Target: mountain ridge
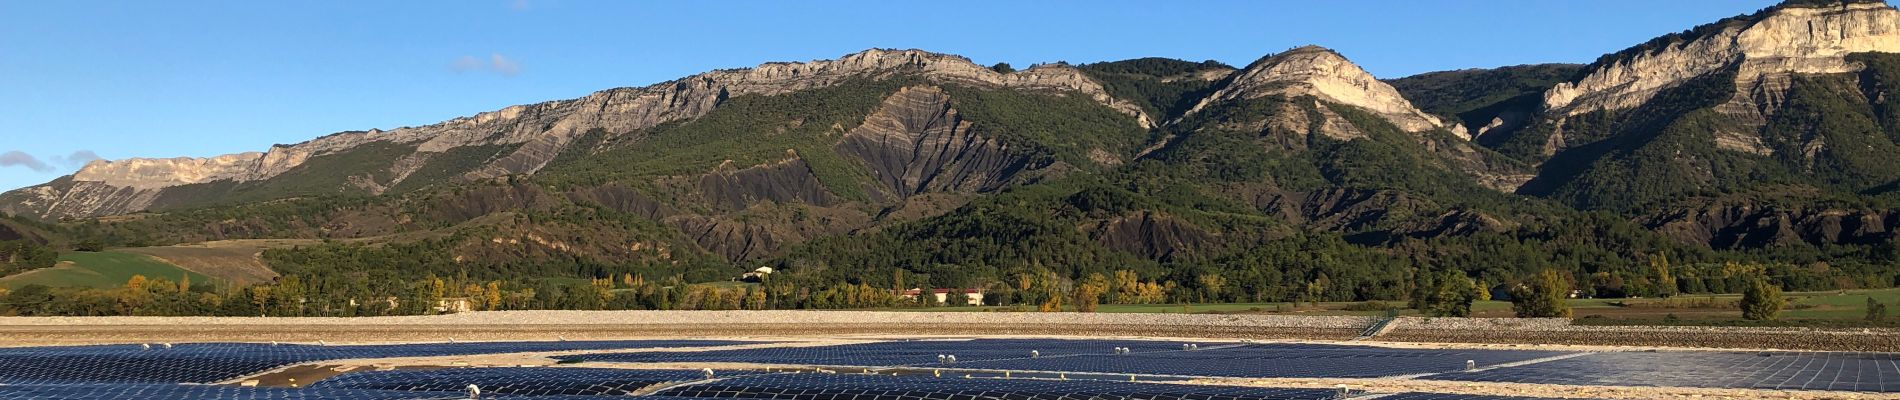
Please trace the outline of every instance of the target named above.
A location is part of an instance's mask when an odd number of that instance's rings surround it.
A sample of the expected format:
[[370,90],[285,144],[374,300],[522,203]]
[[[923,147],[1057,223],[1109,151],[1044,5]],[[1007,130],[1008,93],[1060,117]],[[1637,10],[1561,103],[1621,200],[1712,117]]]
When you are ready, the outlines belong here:
[[[1202,274],[1229,274],[1256,301],[1401,297],[1419,275],[1455,270],[1500,285],[1545,267],[1574,271],[1579,278],[1652,285],[1651,260],[1665,254],[1709,278],[1733,263],[1765,263],[1805,288],[1896,286],[1892,249],[1900,248],[1900,165],[1885,161],[1900,150],[1900,84],[1900,54],[1874,52],[1900,36],[1900,11],[1874,3],[1802,1],[1632,46],[1587,66],[1555,64],[1444,72],[1381,81],[1336,51],[1311,45],[1267,55],[1246,66],[1152,58],[1077,65],[1045,64],[1018,71],[922,50],[869,50],[830,60],[708,72],[645,87],[609,89],[578,98],[509,107],[421,127],[344,132],[266,151],[215,158],[102,162],[47,184],[0,194],[0,211],[51,221],[65,233],[118,246],[268,238],[329,239],[337,242],[273,252],[290,271],[467,274],[508,277],[672,276],[684,281],[718,280],[764,264],[801,284],[898,286],[911,273],[941,287],[972,287],[1047,272],[1071,281],[1128,270],[1146,280],[1201,285]],[[349,264],[338,260],[391,259],[388,263]]]

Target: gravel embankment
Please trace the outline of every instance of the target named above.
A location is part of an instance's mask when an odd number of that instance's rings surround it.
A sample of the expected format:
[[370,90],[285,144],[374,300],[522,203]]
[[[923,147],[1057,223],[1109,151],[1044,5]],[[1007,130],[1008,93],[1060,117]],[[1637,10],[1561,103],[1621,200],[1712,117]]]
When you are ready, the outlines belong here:
[[1354,337],[1374,320],[1367,317],[1328,317],[1235,315],[942,312],[786,311],[505,311],[432,316],[333,318],[189,317],[0,317],[0,340],[0,345],[158,341],[287,341],[380,342],[462,340],[527,340],[677,337],[900,335],[1007,335],[1184,337],[1341,340]]
[[1662,347],[1858,351],[1900,352],[1900,331],[1889,329],[1838,329],[1649,326],[1578,326],[1561,319],[1406,318],[1394,322],[1396,327],[1377,339],[1383,341],[1445,343],[1545,344]]
[[[456,340],[522,340],[772,336],[799,337],[877,335],[941,336],[948,335],[1001,335],[1336,340],[1352,339],[1376,320],[1372,317],[1252,315],[956,312],[783,311],[501,311],[432,316],[341,318],[178,317],[0,317],[0,346],[124,342],[253,341],[404,342]],[[1386,342],[1585,345],[1863,351],[1900,351],[1900,330],[1843,330],[1768,328],[1574,326],[1564,319],[1400,318],[1378,341]]]

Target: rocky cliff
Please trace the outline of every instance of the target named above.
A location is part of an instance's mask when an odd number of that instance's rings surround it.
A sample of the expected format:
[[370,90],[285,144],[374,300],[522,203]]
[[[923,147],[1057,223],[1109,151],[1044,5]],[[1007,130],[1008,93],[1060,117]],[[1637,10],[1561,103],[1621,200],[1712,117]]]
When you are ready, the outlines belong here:
[[1271,96],[1299,97],[1312,96],[1322,101],[1358,107],[1374,113],[1406,131],[1415,132],[1445,127],[1459,136],[1466,136],[1464,128],[1456,124],[1447,124],[1436,117],[1418,110],[1390,85],[1381,81],[1332,50],[1316,46],[1305,46],[1264,58],[1228,78],[1229,82],[1193,107],[1190,114],[1217,103]]
[[1825,5],[1792,4],[1771,8],[1750,16],[1722,21],[1683,34],[1664,37],[1650,44],[1605,57],[1589,68],[1587,74],[1573,81],[1556,85],[1545,93],[1544,105],[1555,117],[1569,116],[1595,111],[1633,108],[1643,104],[1661,91],[1723,68],[1737,68],[1737,112],[1747,113],[1756,102],[1772,103],[1785,89],[1788,74],[1838,73],[1858,71],[1861,66],[1848,62],[1844,56],[1859,52],[1900,52],[1900,12],[1882,2],[1844,2]]

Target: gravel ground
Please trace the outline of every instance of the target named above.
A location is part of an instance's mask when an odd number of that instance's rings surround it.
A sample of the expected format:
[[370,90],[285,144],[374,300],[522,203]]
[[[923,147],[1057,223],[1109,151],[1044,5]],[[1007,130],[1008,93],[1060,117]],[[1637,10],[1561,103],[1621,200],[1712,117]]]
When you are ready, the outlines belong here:
[[1745,328],[1741,327],[1617,326],[1575,326],[1561,319],[1400,318],[1389,332],[1378,337],[1380,341],[1447,343],[1552,344],[1577,345],[1761,349],[1900,352],[1900,330],[1886,329]]
[[[1368,317],[1252,315],[948,312],[781,311],[502,311],[433,316],[342,318],[181,317],[0,317],[0,346],[142,342],[265,341],[308,342],[405,342],[457,340],[552,340],[561,336],[571,340],[671,337],[725,337],[746,336],[825,337],[877,335],[1001,335],[1333,340],[1351,340],[1376,319]],[[1574,326],[1561,319],[1518,319],[1400,318],[1389,332],[1376,339],[1385,342],[1634,346],[1861,351],[1900,351],[1900,329],[1844,330],[1761,328]]]

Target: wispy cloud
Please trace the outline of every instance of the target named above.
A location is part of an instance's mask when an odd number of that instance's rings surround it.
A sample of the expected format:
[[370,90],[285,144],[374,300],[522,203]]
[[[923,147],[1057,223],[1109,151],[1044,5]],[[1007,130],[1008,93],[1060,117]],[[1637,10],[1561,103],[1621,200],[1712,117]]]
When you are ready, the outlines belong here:
[[486,60],[472,55],[465,55],[458,58],[451,63],[449,67],[452,71],[460,73],[473,72],[491,72],[510,77],[520,74],[522,70],[521,64],[515,60],[498,53],[493,53]]
[[466,72],[479,70],[483,69],[484,65],[479,58],[465,55],[456,59],[453,63],[450,64],[450,68],[456,72]]
[[497,53],[491,54],[490,61],[490,68],[496,72],[500,73],[507,76],[513,76],[520,73],[521,67],[517,61],[509,59]]
[[19,151],[8,151],[4,153],[0,153],[0,167],[23,167],[31,169],[38,172],[48,172],[53,170],[52,166],[29,154]]
[[525,11],[531,8],[530,0],[509,0],[510,8],[516,11]]
[[77,169],[84,166],[93,161],[103,159],[92,150],[78,150],[66,156],[55,156],[49,157],[49,160],[64,167],[71,169]]

